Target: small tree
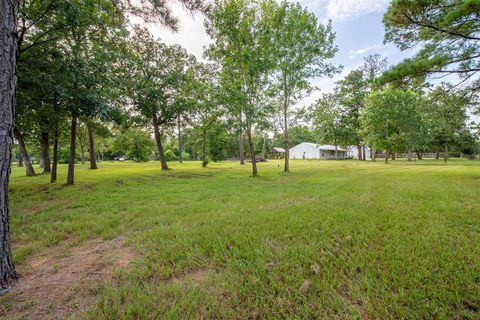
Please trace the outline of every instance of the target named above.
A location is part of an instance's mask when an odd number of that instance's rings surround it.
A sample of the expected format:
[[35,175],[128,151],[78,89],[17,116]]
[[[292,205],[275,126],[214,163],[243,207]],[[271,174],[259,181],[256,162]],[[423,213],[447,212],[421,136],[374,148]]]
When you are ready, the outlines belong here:
[[449,146],[456,142],[457,138],[466,127],[466,122],[468,118],[466,110],[470,100],[466,95],[454,93],[450,87],[446,85],[441,85],[434,89],[429,95],[429,100],[428,107],[425,108],[425,118],[428,119],[431,125],[433,139],[437,147],[443,144],[444,150],[444,158],[445,164],[448,160],[449,150]]
[[258,176],[253,137],[253,128],[262,121],[271,110],[265,100],[269,76],[274,68],[274,61],[272,57],[272,49],[275,45],[271,36],[272,8],[276,7],[274,1],[268,0],[257,2],[249,0],[217,0],[207,18],[206,25],[207,32],[213,40],[213,44],[209,47],[208,56],[221,64],[223,81],[230,84],[234,83],[234,103],[227,103],[233,116],[240,115],[242,125],[246,129],[252,165],[252,176]]
[[283,1],[278,7],[273,7],[273,44],[272,48],[274,60],[276,64],[273,76],[274,88],[278,95],[281,102],[280,108],[283,122],[285,157],[284,171],[289,172],[289,137],[288,132],[291,107],[311,89],[309,79],[325,75],[330,76],[338,70],[325,61],[332,58],[338,49],[334,44],[335,34],[332,30],[330,21],[327,25],[320,24],[314,14],[303,8],[298,4]]
[[313,120],[314,130],[320,141],[324,142],[333,143],[335,146],[335,159],[338,160],[338,156],[337,145],[348,141],[349,134],[351,137],[351,131],[341,105],[339,103],[338,92],[333,92],[335,93],[324,94],[311,109],[310,118]]
[[359,119],[363,129],[363,135],[366,142],[377,149],[385,150],[385,162],[388,163],[388,158],[390,153],[409,143],[411,135],[415,133],[419,128],[420,124],[420,116],[418,110],[421,103],[421,97],[414,91],[388,88],[381,91],[373,92],[368,95],[366,101],[365,106],[361,111]]
[[339,100],[343,108],[345,119],[345,121],[351,129],[351,135],[348,140],[349,143],[357,145],[358,153],[358,159],[363,160],[362,144],[364,143],[362,135],[362,129],[359,118],[361,110],[364,106],[365,102],[365,98],[369,91],[368,82],[365,78],[363,71],[359,69],[350,72],[345,78],[338,82],[338,90]]
[[155,144],[150,135],[150,133],[138,128],[127,128],[129,129],[124,129],[115,134],[112,148],[115,154],[122,156],[126,156],[134,161],[139,162],[145,162],[151,160],[155,148]]
[[127,90],[134,106],[136,111],[147,121],[152,125],[162,170],[168,170],[168,167],[162,142],[164,132],[177,124],[178,118],[188,107],[184,102],[183,96],[188,73],[188,66],[196,59],[178,45],[167,46],[154,39],[146,29],[137,29],[131,43],[131,82]]

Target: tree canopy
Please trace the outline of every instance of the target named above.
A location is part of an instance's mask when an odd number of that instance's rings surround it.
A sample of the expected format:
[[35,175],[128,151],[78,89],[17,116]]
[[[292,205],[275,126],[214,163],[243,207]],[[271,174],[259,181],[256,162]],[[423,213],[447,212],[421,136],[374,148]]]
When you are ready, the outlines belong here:
[[442,76],[455,75],[459,77],[459,82],[467,86],[472,93],[480,88],[480,80],[478,76],[480,71],[480,25],[478,17],[480,10],[480,3],[475,0],[443,0],[427,1],[393,0],[384,17],[385,33],[385,41],[395,43],[402,51],[420,46],[420,50],[413,58],[408,58],[384,74],[383,80],[388,81],[399,79],[408,79],[430,75]]

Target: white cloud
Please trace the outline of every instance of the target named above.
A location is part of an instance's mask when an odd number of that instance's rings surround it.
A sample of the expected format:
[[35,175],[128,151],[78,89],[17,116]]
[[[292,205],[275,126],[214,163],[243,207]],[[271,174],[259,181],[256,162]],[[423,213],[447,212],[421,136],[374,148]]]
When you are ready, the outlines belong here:
[[348,20],[368,13],[381,12],[385,11],[389,4],[389,0],[330,0],[327,6],[327,18],[334,20]]
[[333,92],[337,82],[343,79],[352,71],[359,68],[362,64],[361,62],[344,68],[340,73],[336,74],[331,78],[326,77],[314,79],[310,82],[312,86],[317,88],[319,90],[314,90],[309,96],[305,97],[297,103],[295,107],[299,108],[311,105],[312,104],[321,97],[323,93],[329,93]]
[[358,49],[354,50],[350,50],[349,55],[349,59],[352,59],[359,55],[361,55],[368,52],[372,50],[378,49],[382,47],[382,44],[377,44],[375,45],[374,45]]
[[301,0],[302,4],[316,11],[321,8],[323,12],[320,12],[320,15],[323,15],[323,18],[333,20],[334,22],[350,20],[359,16],[370,13],[380,12],[384,12],[388,6],[390,1],[388,0]]
[[[203,24],[204,20],[204,16],[199,13],[193,14],[187,10],[178,2],[171,2],[170,7],[174,16],[178,17],[180,30],[177,32],[173,32],[168,28],[153,24],[149,26],[150,32],[157,37],[160,37],[162,41],[168,44],[179,44],[185,48],[200,59],[202,59],[204,46],[208,45],[210,39],[206,32]],[[319,9],[323,14],[323,18],[335,21],[341,21],[350,20],[361,15],[374,12],[383,12],[388,6],[390,0],[302,0],[302,4],[308,7],[312,10]],[[350,52],[350,56],[358,55],[377,48],[378,45],[361,49]]]
[[[210,41],[210,38],[207,34],[204,27],[204,16],[200,13],[192,13],[187,10],[178,2],[171,2],[170,6],[173,15],[179,19],[179,31],[175,32],[159,24],[148,24],[148,29],[156,38],[160,38],[161,41],[167,44],[178,44],[185,48],[190,53],[195,55],[198,59],[203,60],[203,47],[207,45]],[[132,22],[142,24],[141,20],[134,17],[131,17]]]

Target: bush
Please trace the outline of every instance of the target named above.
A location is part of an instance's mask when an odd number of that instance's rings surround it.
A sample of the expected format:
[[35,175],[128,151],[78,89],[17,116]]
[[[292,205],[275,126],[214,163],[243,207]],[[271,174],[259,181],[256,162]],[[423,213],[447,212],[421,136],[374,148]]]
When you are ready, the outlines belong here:
[[174,161],[178,159],[178,157],[173,150],[169,149],[165,151],[165,157],[166,161]]

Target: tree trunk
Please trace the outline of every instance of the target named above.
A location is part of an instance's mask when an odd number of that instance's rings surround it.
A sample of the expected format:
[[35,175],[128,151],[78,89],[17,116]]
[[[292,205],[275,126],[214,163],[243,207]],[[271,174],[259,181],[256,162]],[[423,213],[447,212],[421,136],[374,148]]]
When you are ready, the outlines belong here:
[[376,161],[376,151],[373,147],[371,150],[371,155],[372,161]]
[[74,183],[74,171],[75,167],[76,149],[77,126],[77,115],[74,113],[72,113],[71,120],[71,136],[70,143],[69,160],[68,167],[67,180],[66,184],[69,185],[73,185]]
[[444,158],[444,162],[447,163],[449,155],[449,152],[448,143],[445,143],[445,151]]
[[362,152],[361,145],[359,144],[357,145],[358,155],[358,160],[361,160],[362,158]]
[[9,183],[11,167],[14,123],[16,86],[17,77],[16,72],[17,50],[16,36],[17,28],[18,1],[6,1],[2,0],[0,3],[0,45],[2,52],[0,56],[0,96],[0,295],[7,292],[18,278],[14,265],[11,247],[10,234],[10,217],[8,197],[9,193]]
[[387,149],[385,153],[385,162],[387,165],[388,161],[390,154],[390,150]]
[[50,157],[49,148],[49,133],[47,132],[41,132],[41,144],[43,164],[43,173],[50,173],[51,171]]
[[438,160],[439,160],[440,156],[440,148],[437,144],[436,149],[436,155],[435,159]]
[[408,161],[412,161],[413,159],[411,147],[409,145],[408,150],[408,151],[407,155],[408,153],[407,159],[408,157]]
[[19,150],[25,164],[26,174],[28,176],[35,176],[35,172],[26,148],[25,142],[24,142],[22,134],[20,132],[16,126],[14,129],[14,135],[17,140],[19,144]]
[[366,159],[366,148],[364,144],[362,147],[362,160],[365,161]]
[[424,155],[420,152],[418,151],[415,153],[417,154],[417,158],[420,160],[422,160],[423,156]]
[[183,151],[183,147],[182,134],[181,125],[180,116],[178,119],[178,147],[179,157],[178,159],[180,163],[183,163],[183,154],[182,156]]
[[289,172],[289,142],[288,127],[288,123],[287,110],[288,106],[286,101],[284,101],[283,111],[284,125],[284,143],[285,151],[284,168],[284,172]]
[[244,149],[243,130],[243,126],[242,113],[240,112],[240,124],[239,143],[239,150],[240,164],[243,165],[245,164],[244,157]]
[[256,162],[255,152],[254,148],[254,144],[251,130],[251,126],[250,123],[247,122],[247,131],[249,147],[251,157],[252,165],[252,176],[257,176],[258,174]]
[[18,163],[18,167],[23,167],[23,159],[21,155],[19,155]]
[[335,159],[338,160],[338,156],[337,143],[336,139],[334,139],[335,149]]
[[57,96],[58,95],[54,94],[53,106],[53,110],[55,118],[54,129],[54,135],[53,156],[53,160],[51,172],[51,177],[50,182],[52,183],[56,182],[57,178],[58,156],[58,141],[59,137],[58,130],[59,125],[58,124],[58,114],[57,116],[58,108],[58,101]]
[[57,178],[58,157],[58,129],[56,126],[54,133],[53,155],[53,160],[51,172],[51,177],[50,182],[52,183],[56,182]]
[[93,126],[92,122],[88,121],[87,122],[88,137],[89,143],[89,155],[90,165],[90,169],[98,169],[95,155],[95,151],[94,138]]
[[[85,164],[85,156],[84,147],[84,143],[80,143],[81,160],[81,162],[82,165]],[[79,141],[81,141],[80,138]]]
[[203,131],[202,138],[202,153],[201,157],[202,163],[202,167],[206,167],[207,166],[206,153],[206,133],[207,132]]
[[395,152],[391,152],[391,160],[396,160],[396,153]]
[[152,121],[154,129],[154,134],[156,143],[161,165],[161,169],[164,170],[168,170],[168,166],[165,157],[164,151],[161,140],[161,135],[160,133],[158,121],[156,115],[154,115],[152,119]]

